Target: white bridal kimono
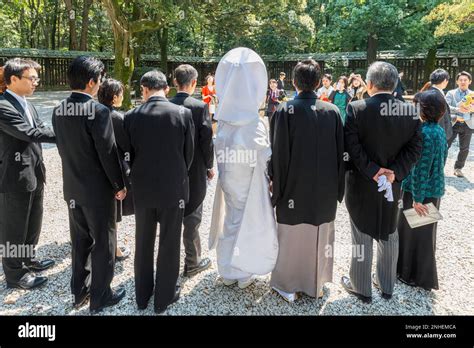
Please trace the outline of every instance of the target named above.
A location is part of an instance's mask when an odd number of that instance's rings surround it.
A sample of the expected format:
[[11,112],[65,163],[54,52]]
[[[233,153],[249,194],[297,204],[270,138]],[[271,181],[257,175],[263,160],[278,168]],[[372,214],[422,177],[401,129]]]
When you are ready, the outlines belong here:
[[267,178],[265,172],[271,152],[267,130],[258,113],[259,106],[266,95],[267,73],[262,59],[253,51],[247,48],[236,48],[227,53],[221,60],[216,70],[216,91],[219,102],[216,117],[218,121],[218,128],[215,145],[219,174],[215,196],[209,243],[209,248],[212,249],[217,246],[217,260],[219,274],[226,279],[244,280],[253,275],[263,275],[273,271],[278,255],[278,241],[274,211],[271,204]]

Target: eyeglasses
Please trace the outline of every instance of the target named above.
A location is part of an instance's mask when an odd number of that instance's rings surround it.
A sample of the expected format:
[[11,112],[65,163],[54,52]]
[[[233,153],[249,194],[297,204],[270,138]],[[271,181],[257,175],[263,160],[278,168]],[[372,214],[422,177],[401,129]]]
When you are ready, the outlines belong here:
[[37,77],[33,76],[21,76],[21,78],[25,78],[29,80],[34,83],[39,83],[41,79]]

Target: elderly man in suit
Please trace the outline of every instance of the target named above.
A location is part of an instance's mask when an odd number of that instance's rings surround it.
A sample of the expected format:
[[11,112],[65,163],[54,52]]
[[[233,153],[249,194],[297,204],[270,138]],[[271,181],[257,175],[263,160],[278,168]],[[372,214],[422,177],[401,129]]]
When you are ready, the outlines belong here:
[[[372,294],[371,282],[381,290],[383,299],[391,299],[396,278],[396,270],[399,251],[397,225],[400,212],[398,204],[400,197],[401,182],[421,156],[422,145],[420,121],[414,106],[396,99],[392,94],[398,79],[397,69],[391,64],[384,62],[375,62],[369,68],[367,74],[367,85],[370,98],[356,101],[349,104],[347,110],[347,118],[345,126],[345,149],[350,157],[349,169],[346,175],[346,196],[345,200],[351,220],[353,248],[353,253],[349,277],[342,277],[342,285],[350,293],[356,296],[364,302],[371,302]],[[376,275],[371,276],[372,254],[373,240],[377,241],[378,246]],[[379,192],[379,186],[385,187],[385,192]],[[390,183],[393,197],[390,197],[390,187]]]
[[184,276],[192,276],[207,269],[211,266],[211,262],[209,258],[201,259],[201,242],[199,234],[199,229],[202,217],[203,202],[206,194],[207,186],[207,181],[214,177],[213,163],[214,155],[214,148],[212,138],[212,125],[207,104],[192,97],[197,83],[198,73],[196,69],[190,65],[184,64],[179,66],[175,70],[175,83],[178,88],[178,92],[176,96],[170,100],[173,104],[182,105],[191,110],[195,127],[194,148],[194,155],[192,164],[189,173],[189,186],[190,194],[189,201],[185,209],[183,223],[184,227],[183,234],[183,243],[185,247],[185,256]]
[[10,245],[16,247],[29,246],[30,253],[13,257],[3,254],[2,261],[8,287],[13,288],[32,289],[48,281],[46,277],[36,276],[34,272],[42,271],[52,267],[55,261],[47,259],[39,261],[34,258],[34,248],[38,242],[41,230],[43,211],[43,196],[45,180],[45,168],[43,159],[41,143],[56,143],[55,136],[52,130],[44,125],[33,105],[25,98],[32,95],[39,82],[38,73],[40,66],[34,61],[16,58],[6,62],[4,69],[4,77],[7,87],[6,91],[0,98],[0,243],[4,246]]
[[68,79],[72,94],[54,109],[52,121],[57,138],[57,144],[62,163],[63,173],[64,197],[69,209],[69,218],[72,247],[72,273],[71,286],[75,301],[74,305],[78,308],[90,301],[90,312],[98,312],[107,307],[117,304],[125,295],[125,291],[122,287],[114,291],[110,287],[114,274],[116,243],[116,206],[115,199],[122,200],[126,197],[125,183],[122,176],[121,163],[116,145],[110,111],[107,107],[95,101],[93,97],[97,95],[104,67],[102,62],[90,56],[80,56],[72,61],[68,69]]
[[[136,225],[135,280],[136,300],[139,309],[146,309],[150,298],[154,294],[155,313],[162,313],[173,303],[179,299],[180,288],[177,284],[179,273],[181,229],[185,207],[189,199],[189,183],[188,172],[193,161],[194,145],[194,127],[191,111],[182,106],[175,105],[167,100],[166,94],[169,89],[165,75],[158,71],[150,71],[142,76],[140,83],[145,103],[125,114],[124,128],[130,140],[131,179],[134,195]],[[157,222],[160,222],[159,245],[156,267],[156,280],[153,276],[154,256]]]

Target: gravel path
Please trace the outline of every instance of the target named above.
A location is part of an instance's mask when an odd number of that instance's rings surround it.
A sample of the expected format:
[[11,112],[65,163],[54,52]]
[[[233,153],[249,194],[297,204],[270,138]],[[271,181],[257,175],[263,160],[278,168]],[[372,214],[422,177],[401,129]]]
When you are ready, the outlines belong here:
[[[377,290],[373,290],[374,299],[371,305],[363,304],[354,297],[347,294],[339,284],[341,276],[348,274],[351,249],[350,228],[348,216],[344,203],[339,206],[336,221],[335,261],[333,283],[325,284],[323,300],[316,300],[305,296],[294,304],[288,304],[269,288],[269,276],[259,277],[255,284],[244,290],[235,286],[228,288],[223,285],[217,273],[215,251],[207,252],[207,242],[215,185],[214,180],[205,199],[201,233],[203,245],[203,256],[209,256],[213,262],[212,268],[192,278],[180,277],[179,281],[182,286],[182,295],[179,301],[167,310],[167,315],[434,315],[474,315],[474,298],[471,293],[474,282],[474,230],[473,226],[474,180],[474,143],[465,170],[466,178],[460,180],[451,174],[458,148],[456,143],[450,152],[446,168],[446,194],[441,203],[441,212],[445,219],[439,223],[437,242],[437,256],[440,290],[431,292],[412,288],[397,282],[392,300],[383,300]],[[61,163],[55,147],[44,150],[48,176],[48,184],[45,190],[45,214],[38,252],[39,256],[52,258],[57,262],[55,267],[43,273],[50,278],[43,288],[30,291],[6,289],[3,271],[0,269],[0,315],[90,315],[87,306],[78,311],[73,309],[69,283],[71,272],[71,266],[67,208],[62,196]],[[126,217],[119,227],[119,242],[132,248],[132,257],[117,265],[113,286],[125,286],[128,295],[117,306],[107,309],[100,315],[154,315],[152,302],[145,311],[138,311],[135,305],[133,263],[134,237],[134,217]],[[53,104],[46,98],[40,96],[33,102],[46,117]],[[54,92],[59,100],[64,93]],[[181,272],[183,267],[184,253],[182,249]]]

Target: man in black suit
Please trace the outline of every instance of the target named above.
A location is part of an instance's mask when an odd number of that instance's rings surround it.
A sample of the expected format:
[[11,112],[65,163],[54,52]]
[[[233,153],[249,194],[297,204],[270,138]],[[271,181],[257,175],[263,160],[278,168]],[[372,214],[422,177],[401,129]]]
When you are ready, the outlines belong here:
[[[419,117],[414,106],[400,101],[392,95],[398,80],[398,72],[394,66],[385,62],[375,62],[369,68],[367,74],[367,85],[370,98],[353,102],[348,105],[345,129],[345,148],[350,157],[349,169],[346,175],[346,194],[345,201],[351,220],[353,247],[353,254],[350,271],[350,278],[342,276],[342,284],[345,289],[365,302],[370,302],[372,294],[371,281],[381,290],[383,299],[391,298],[396,278],[396,269],[398,257],[398,233],[397,228],[400,211],[398,207],[402,181],[421,156],[422,142]],[[371,277],[372,255],[372,246],[374,238],[378,242],[377,270],[375,275]],[[385,181],[391,184],[394,199],[390,200],[389,192],[379,192],[379,185]]]
[[26,101],[26,97],[32,95],[39,82],[38,74],[39,64],[33,61],[16,58],[6,62],[4,69],[4,78],[8,89],[0,97],[0,242],[6,251],[15,246],[19,251],[28,251],[27,255],[17,255],[13,256],[3,255],[2,262],[8,287],[13,288],[32,289],[46,282],[46,277],[37,276],[32,272],[45,270],[54,265],[54,260],[34,260],[34,249],[38,242],[41,230],[43,211],[43,198],[45,175],[41,143],[55,143],[55,136],[52,130],[44,125],[33,105]]
[[102,62],[92,57],[80,56],[71,62],[68,71],[68,81],[73,93],[54,109],[52,121],[57,138],[57,145],[62,161],[64,194],[69,210],[70,231],[72,244],[72,271],[71,286],[77,308],[87,303],[90,297],[90,312],[97,312],[120,301],[125,296],[125,290],[121,288],[114,292],[110,286],[114,273],[116,242],[116,218],[115,199],[121,200],[125,198],[126,192],[109,109],[93,100],[98,91],[104,66]]
[[189,182],[190,194],[189,201],[185,209],[183,223],[184,227],[183,234],[183,240],[186,256],[185,260],[184,273],[185,276],[191,276],[207,269],[211,266],[211,262],[209,258],[201,259],[201,243],[199,233],[199,228],[201,223],[203,203],[206,194],[207,186],[207,179],[211,180],[214,175],[213,165],[214,153],[214,148],[212,138],[212,125],[207,104],[192,97],[197,84],[198,73],[196,69],[190,65],[185,64],[177,67],[175,71],[175,83],[178,89],[178,93],[174,98],[170,100],[173,104],[182,105],[191,110],[195,128],[194,147],[194,155],[193,160],[189,174]]
[[[180,287],[176,285],[179,273],[181,230],[185,206],[189,199],[189,184],[188,173],[193,159],[194,145],[194,127],[191,111],[182,106],[175,105],[167,100],[166,94],[169,89],[165,75],[158,71],[151,71],[143,75],[140,81],[143,96],[145,103],[125,114],[124,127],[130,140],[131,178],[134,195],[136,226],[135,277],[136,300],[139,309],[146,309],[150,297],[154,294],[155,313],[163,313],[168,306],[179,299]],[[159,245],[156,267],[156,279],[153,278],[154,250],[157,222],[160,222]]]
[[[445,100],[445,95],[443,90],[446,88],[449,82],[449,74],[446,70],[442,69],[437,69],[431,73],[430,78],[430,83],[431,85],[429,89],[434,90],[440,93]],[[447,141],[452,137],[453,133],[453,127],[451,115],[450,108],[446,101],[446,110],[444,115],[439,121],[440,126],[445,130],[446,136]]]
[[284,81],[286,77],[286,74],[284,72],[280,72],[279,78],[277,82],[277,89],[285,91],[285,83]]

